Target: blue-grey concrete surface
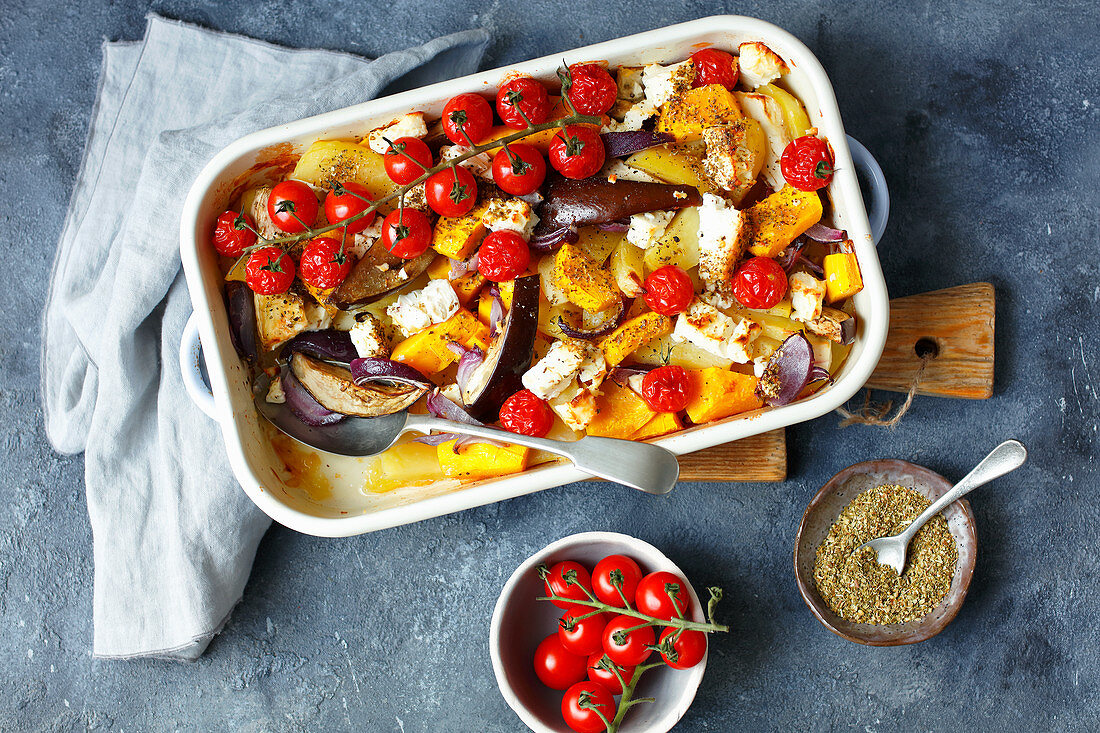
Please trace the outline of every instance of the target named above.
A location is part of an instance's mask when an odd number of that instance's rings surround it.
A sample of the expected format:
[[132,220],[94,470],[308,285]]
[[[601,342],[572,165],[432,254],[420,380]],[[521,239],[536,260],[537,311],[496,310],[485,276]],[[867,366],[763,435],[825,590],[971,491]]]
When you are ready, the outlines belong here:
[[[9,299],[0,327],[0,730],[305,730],[512,731],[522,728],[495,688],[487,652],[488,619],[500,586],[519,562],[547,542],[575,531],[602,529],[630,532],[661,547],[700,585],[722,584],[728,593],[720,613],[736,631],[715,641],[699,696],[677,730],[1074,730],[1100,727],[1097,449],[1100,289],[1100,124],[1100,5],[1092,1],[985,0],[969,3],[780,0],[737,4],[605,0],[576,3],[440,2],[154,2],[158,13],[287,45],[327,47],[374,55],[465,27],[486,26],[495,37],[486,63],[497,65],[719,12],[753,14],[789,28],[818,54],[832,78],[848,130],[879,157],[893,190],[893,217],[880,251],[891,292],[895,297],[983,279],[998,288],[995,398],[980,403],[919,397],[897,431],[838,427],[833,414],[789,430],[791,480],[780,485],[684,484],[663,500],[597,484],[576,485],[345,541],[316,539],[273,527],[262,544],[243,601],[204,657],[195,664],[97,661],[91,657],[92,544],[82,489],[82,460],[55,456],[44,441],[38,397],[39,314],[64,208],[77,170],[99,67],[102,39],[140,39],[149,7],[133,0],[68,3],[5,0],[0,5],[0,268]],[[972,496],[982,545],[969,599],[956,621],[935,639],[909,648],[866,649],[830,635],[802,605],[790,569],[794,532],[807,501],[823,481],[846,464],[882,456],[915,460],[956,479],[989,448],[1010,435],[1025,441],[1033,457],[1025,469]]]

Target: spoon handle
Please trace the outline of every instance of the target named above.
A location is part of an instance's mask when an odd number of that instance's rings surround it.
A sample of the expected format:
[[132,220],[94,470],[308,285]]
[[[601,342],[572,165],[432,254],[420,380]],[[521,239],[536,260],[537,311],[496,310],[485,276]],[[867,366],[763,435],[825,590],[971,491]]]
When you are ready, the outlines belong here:
[[906,544],[925,523],[947,506],[975,489],[1020,467],[1027,458],[1026,448],[1017,440],[1008,440],[997,446],[970,472],[944,495],[934,502],[911,523],[901,535]]
[[661,447],[641,442],[593,436],[586,437],[574,442],[559,441],[508,432],[494,427],[472,425],[429,416],[409,414],[404,429],[426,433],[433,430],[477,436],[542,450],[567,458],[579,469],[589,474],[612,481],[652,494],[666,494],[673,488],[679,476],[679,465],[675,454]]

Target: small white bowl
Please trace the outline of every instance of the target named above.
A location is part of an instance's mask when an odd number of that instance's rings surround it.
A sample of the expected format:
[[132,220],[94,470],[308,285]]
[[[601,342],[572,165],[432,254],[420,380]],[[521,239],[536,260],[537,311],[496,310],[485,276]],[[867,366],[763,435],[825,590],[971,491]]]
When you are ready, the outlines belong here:
[[[533,555],[518,567],[504,585],[494,610],[490,630],[490,653],[498,688],[508,704],[528,727],[537,733],[571,733],[561,717],[562,692],[548,689],[536,677],[533,665],[534,652],[541,641],[556,629],[562,610],[548,601],[536,601],[546,593],[536,569],[541,563],[550,566],[563,560],[575,560],[591,570],[601,558],[618,553],[633,558],[645,573],[667,570],[687,579],[683,572],[657,548],[641,540],[623,534],[607,532],[588,532],[571,535],[552,543]],[[667,667],[656,668],[646,673],[635,691],[635,697],[654,697],[657,701],[634,706],[626,716],[620,729],[621,733],[666,733],[679,721],[691,705],[705,670],[710,646],[701,663],[687,670],[677,670]],[[692,618],[697,621],[705,621],[700,601],[689,580],[686,586],[692,602]]]

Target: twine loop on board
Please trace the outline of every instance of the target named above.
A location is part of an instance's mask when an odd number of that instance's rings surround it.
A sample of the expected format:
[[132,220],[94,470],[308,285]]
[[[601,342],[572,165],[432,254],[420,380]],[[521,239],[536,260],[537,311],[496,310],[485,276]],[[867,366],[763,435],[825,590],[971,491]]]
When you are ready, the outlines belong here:
[[837,428],[844,428],[855,424],[889,428],[894,429],[909,409],[915,396],[927,365],[935,357],[935,353],[927,353],[921,356],[920,363],[906,394],[904,401],[893,416],[887,417],[893,406],[893,401],[889,401],[884,404],[871,404],[871,390],[867,388],[863,406],[853,412],[848,411],[845,407],[839,407],[835,411],[843,418]]

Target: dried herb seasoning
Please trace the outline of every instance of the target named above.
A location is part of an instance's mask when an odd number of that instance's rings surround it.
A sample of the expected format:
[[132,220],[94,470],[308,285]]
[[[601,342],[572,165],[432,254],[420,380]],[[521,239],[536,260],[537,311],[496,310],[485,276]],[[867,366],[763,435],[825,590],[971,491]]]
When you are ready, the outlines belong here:
[[896,485],[883,485],[861,493],[842,511],[817,551],[814,569],[814,579],[823,599],[834,612],[849,621],[878,625],[902,623],[921,618],[933,610],[948,593],[958,560],[957,545],[942,514],[935,516],[915,535],[908,548],[908,559],[901,577],[892,568],[878,563],[873,550],[865,548],[856,553],[856,548],[872,539],[899,533],[930,505],[930,501],[914,490]]

